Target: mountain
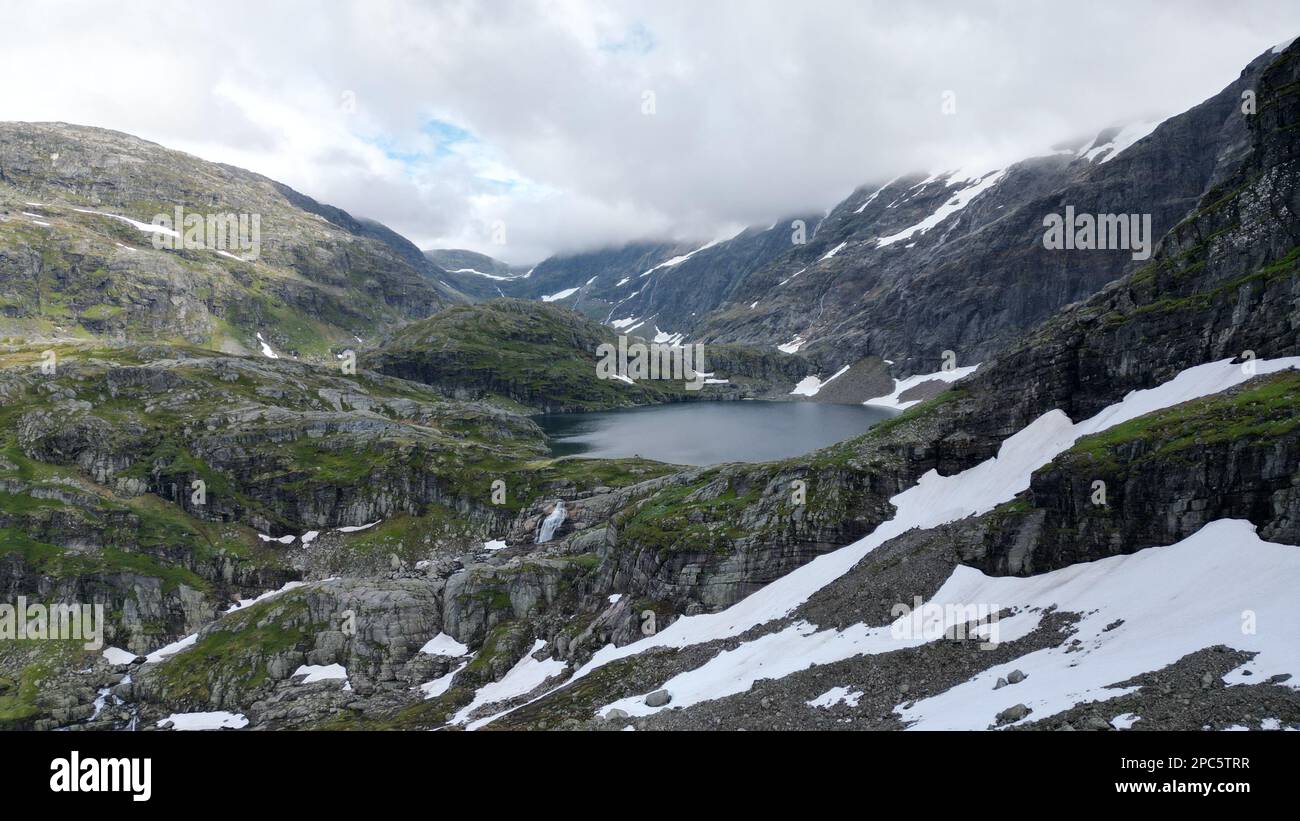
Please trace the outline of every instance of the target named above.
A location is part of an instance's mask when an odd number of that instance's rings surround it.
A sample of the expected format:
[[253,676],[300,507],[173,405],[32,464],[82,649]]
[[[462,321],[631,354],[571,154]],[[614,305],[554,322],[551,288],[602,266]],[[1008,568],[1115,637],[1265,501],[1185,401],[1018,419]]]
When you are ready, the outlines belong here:
[[[626,511],[613,554],[635,549],[649,531],[682,561],[633,566],[658,571],[656,595],[669,595],[688,616],[712,595],[705,584],[687,587],[698,537],[737,521],[751,523],[730,557],[776,557],[816,538],[810,524],[827,511],[856,541],[778,578],[714,615],[680,619],[649,640],[633,634],[591,652],[523,701],[480,714],[490,728],[534,728],[566,723],[637,729],[911,727],[1082,729],[1140,726],[1188,729],[1293,725],[1300,717],[1294,646],[1279,631],[1260,638],[1240,626],[1241,614],[1267,610],[1289,625],[1298,617],[1291,588],[1300,569],[1300,478],[1295,471],[1300,265],[1298,258],[1300,47],[1269,54],[1255,84],[1260,102],[1241,159],[1166,236],[1152,260],[1091,298],[1046,320],[957,387],[850,442],[777,465],[722,467],[658,489]],[[940,629],[915,637],[898,634],[897,602],[935,604]],[[717,512],[667,501],[707,499],[721,487],[737,488],[737,506]],[[1012,635],[990,649],[989,611],[973,611],[974,602],[988,602]],[[785,489],[795,477],[813,489],[806,512],[790,505]],[[524,655],[520,670],[541,663]]]
[[692,338],[776,346],[798,336],[808,341],[805,351],[834,368],[870,353],[896,362],[904,374],[936,371],[944,350],[953,351],[962,366],[987,360],[1024,330],[1144,264],[1126,250],[1056,251],[1044,247],[1044,217],[1071,208],[1078,214],[1151,214],[1152,243],[1194,211],[1200,201],[1236,171],[1249,147],[1241,93],[1256,86],[1272,55],[1264,54],[1246,67],[1236,81],[1202,104],[1165,122],[1106,130],[1080,148],[1029,159],[1006,168],[917,174],[861,188],[834,208],[806,246],[790,250],[741,283],[728,303],[707,317]]
[[622,331],[634,331],[651,338],[680,340],[709,313],[731,298],[745,279],[791,248],[797,231],[812,236],[822,216],[807,215],[781,220],[767,228],[751,227],[729,238],[691,243],[637,242],[614,248],[551,257],[536,266],[515,295],[564,303]]
[[[625,279],[629,282],[649,268],[689,252],[694,247],[669,241],[637,241],[614,247],[569,254],[558,254],[547,258],[533,268],[519,295],[525,298],[562,302],[578,309],[584,305],[587,294],[598,288],[602,293],[617,287],[616,283]],[[589,312],[598,316],[604,300]]]
[[[1271,56],[1266,53],[1250,63],[1235,82],[1193,109],[1167,120],[1107,128],[1092,137],[1001,169],[964,169],[912,174],[859,188],[825,215],[805,215],[709,243],[643,242],[544,260],[509,295],[558,301],[614,327],[666,339],[790,348],[809,356],[829,374],[869,358],[889,360],[898,375],[936,373],[949,352],[959,367],[986,362],[1027,329],[1145,264],[1132,249],[1056,251],[1044,246],[1044,217],[1053,213],[1150,215],[1149,246],[1192,213],[1205,195],[1233,174],[1249,149],[1242,93],[1255,87]],[[848,402],[871,398],[843,394]]]
[[[256,729],[1261,729],[1299,726],[1300,406],[1300,43],[1273,50],[1246,69],[1257,112],[1231,123],[1219,97],[1149,134],[1117,130],[1054,158],[1017,165],[1003,177],[952,175],[865,189],[820,224],[807,245],[781,250],[783,225],[704,248],[649,244],[549,261],[522,282],[530,296],[443,307],[429,316],[384,327],[357,363],[234,355],[171,339],[0,342],[0,590],[44,601],[99,601],[108,614],[106,653],[67,642],[0,642],[0,726],[15,728],[177,728],[200,720]],[[821,255],[807,271],[769,289],[866,276],[852,257],[864,253],[912,283],[916,303],[940,310],[925,277],[943,276],[991,339],[971,343],[981,366],[895,384],[895,400],[925,400],[851,440],[783,461],[683,467],[639,459],[553,459],[530,412],[693,399],[675,384],[597,380],[594,352],[617,332],[583,311],[611,265],[663,292],[644,308],[668,312],[706,272],[677,276],[722,245],[730,264],[709,286],[729,305],[788,258]],[[1042,260],[1048,280],[1125,269],[1068,304],[1020,309],[947,253],[975,260],[1001,242],[1009,270],[1029,269],[1043,245],[1028,220],[1079,198],[1080,208],[1119,203],[1126,184],[1165,229],[1148,260]],[[770,396],[825,370],[818,358],[766,348],[709,345],[709,367],[728,379],[709,398]],[[817,334],[829,315],[808,310],[761,328],[768,342],[794,332],[822,360],[881,370],[865,352],[902,331],[886,320],[903,291],[872,304],[880,325],[836,325],[838,337]],[[923,233],[878,246],[956,198],[965,203]],[[638,313],[622,329],[633,338],[684,333]],[[397,270],[410,259],[360,222],[352,241],[389,247]],[[1177,167],[1140,182],[1180,145],[1189,152]],[[898,253],[935,263],[904,274]],[[928,367],[928,353],[909,353],[900,368]],[[921,333],[911,351],[938,343]]]
[[456,249],[437,249],[424,251],[424,256],[443,271],[441,277],[462,293],[477,299],[490,299],[514,295],[520,280],[528,276],[532,269],[526,267],[512,266],[486,255],[471,251]]
[[[319,358],[460,300],[451,288],[438,283],[441,272],[411,244],[385,227],[319,203],[263,176],[203,160],[116,132],[64,124],[0,123],[0,334],[55,339],[175,340],[238,353],[268,349],[279,355]],[[178,208],[207,222],[209,215],[244,216],[244,248],[235,242],[234,229],[223,235],[205,231],[177,250],[158,247],[154,240],[175,241],[152,223],[158,214],[173,222]]]

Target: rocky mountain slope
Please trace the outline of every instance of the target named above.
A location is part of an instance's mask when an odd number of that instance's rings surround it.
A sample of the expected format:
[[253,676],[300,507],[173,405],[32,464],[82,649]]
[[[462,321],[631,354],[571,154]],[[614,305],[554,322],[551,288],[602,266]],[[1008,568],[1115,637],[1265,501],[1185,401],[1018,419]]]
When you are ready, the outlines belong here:
[[661,340],[677,339],[698,325],[702,318],[732,298],[746,278],[793,247],[795,239],[813,235],[822,215],[807,215],[781,220],[768,228],[752,227],[730,237],[686,243],[662,242],[636,242],[613,248],[551,257],[535,266],[526,280],[517,283],[509,295],[560,302],[618,329]]
[[1151,214],[1152,243],[1195,210],[1200,201],[1234,172],[1249,148],[1241,93],[1254,88],[1274,55],[1265,54],[1247,66],[1237,80],[1201,105],[1161,123],[1104,132],[1082,146],[1023,161],[1005,169],[977,169],[913,175],[862,188],[832,210],[812,240],[751,275],[725,307],[708,317],[693,337],[780,345],[798,335],[809,341],[805,351],[835,367],[870,353],[896,362],[905,374],[937,371],[943,350],[954,351],[961,365],[985,361],[1020,333],[1069,303],[1085,298],[1144,263],[1127,250],[1049,250],[1043,246],[1044,217],[1071,207],[1079,214]]
[[[439,284],[440,271],[407,241],[386,228],[322,204],[258,174],[208,162],[124,134],[67,124],[0,123],[0,333],[27,339],[62,339],[173,340],[239,353],[269,348],[278,355],[320,358],[461,299],[451,287]],[[173,239],[151,225],[157,214],[174,222],[177,209],[201,217],[230,214],[246,217],[245,246],[205,231],[179,250],[157,249],[154,238]],[[255,248],[252,234],[253,216],[259,221]]]
[[[346,575],[365,597],[392,571],[433,562],[443,573],[460,566],[455,557],[481,555],[487,538],[504,532],[538,497],[556,488],[605,490],[669,471],[671,467],[634,460],[553,462],[535,423],[497,405],[449,399],[433,388],[343,366],[225,355],[203,349],[165,345],[103,347],[85,344],[54,347],[56,369],[40,348],[8,348],[0,381],[0,588],[9,600],[94,601],[106,607],[105,639],[127,656],[157,650],[215,621],[236,602],[310,578]],[[3,642],[0,720],[8,726],[51,726],[88,718],[106,670],[102,659],[73,642]],[[51,659],[70,659],[85,676],[60,687],[32,688],[32,683],[64,669]],[[85,700],[78,689],[87,679],[97,682]]]
[[820,363],[828,374],[870,356],[892,361],[898,376],[938,371],[948,350],[960,367],[989,360],[1025,330],[1144,265],[1152,249],[1050,250],[1043,243],[1045,215],[1063,213],[1149,215],[1151,247],[1235,172],[1249,150],[1243,94],[1254,91],[1272,52],[1253,60],[1233,83],[1195,108],[1160,123],[1137,123],[1103,130],[1094,137],[1000,169],[963,169],[913,174],[859,188],[825,215],[800,218],[805,229],[796,243],[793,219],[709,244],[646,243],[546,260],[516,296],[557,299],[609,324],[708,342],[741,342],[765,348],[788,344]]

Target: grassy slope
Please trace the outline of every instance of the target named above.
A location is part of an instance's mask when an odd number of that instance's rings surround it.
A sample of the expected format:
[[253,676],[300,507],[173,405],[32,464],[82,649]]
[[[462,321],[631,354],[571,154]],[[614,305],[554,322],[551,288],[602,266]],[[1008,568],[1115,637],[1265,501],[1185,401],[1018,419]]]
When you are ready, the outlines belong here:
[[375,353],[364,360],[367,368],[452,389],[468,390],[485,397],[535,407],[546,402],[573,410],[587,410],[699,398],[702,392],[686,391],[682,381],[658,380],[630,384],[616,379],[596,379],[598,345],[618,343],[614,332],[566,308],[521,300],[499,300],[472,306],[458,306],[402,328]]

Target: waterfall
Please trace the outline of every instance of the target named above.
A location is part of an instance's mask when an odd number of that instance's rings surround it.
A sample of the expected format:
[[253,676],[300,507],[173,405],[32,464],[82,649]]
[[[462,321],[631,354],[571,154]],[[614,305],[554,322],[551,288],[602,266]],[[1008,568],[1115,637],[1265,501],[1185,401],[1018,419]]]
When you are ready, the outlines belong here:
[[563,501],[559,500],[553,510],[545,519],[542,523],[535,544],[543,544],[550,541],[556,531],[562,524],[566,517],[566,513]]

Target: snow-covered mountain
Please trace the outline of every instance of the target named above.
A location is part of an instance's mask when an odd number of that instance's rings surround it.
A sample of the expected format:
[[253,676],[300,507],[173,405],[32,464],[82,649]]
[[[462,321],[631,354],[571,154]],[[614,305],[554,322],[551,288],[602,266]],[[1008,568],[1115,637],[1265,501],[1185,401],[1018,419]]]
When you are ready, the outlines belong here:
[[1102,131],[1091,140],[999,169],[962,169],[912,174],[863,186],[834,208],[806,246],[790,249],[735,287],[733,297],[693,329],[695,339],[781,345],[797,336],[806,341],[801,350],[835,369],[870,354],[895,361],[903,375],[939,370],[944,350],[954,352],[959,366],[985,361],[1024,330],[1145,263],[1124,249],[1066,253],[1044,247],[1044,216],[1072,210],[1080,214],[1150,214],[1152,244],[1197,208],[1199,202],[1237,168],[1247,150],[1246,118],[1241,111],[1241,92],[1256,85],[1271,56],[1266,53],[1251,63],[1234,83],[1197,107],[1158,124],[1142,123]]
[[711,311],[728,300],[747,277],[789,249],[796,219],[810,236],[820,221],[820,215],[784,219],[771,226],[749,228],[732,236],[686,242],[638,242],[612,248],[552,257],[535,266],[529,279],[511,294],[564,304],[620,330],[652,338],[680,340]]
[[792,217],[730,237],[681,243],[649,242],[551,258],[537,265],[528,281],[504,293],[565,304],[618,329],[668,341],[737,342],[803,354],[822,364],[826,376],[867,357],[892,361],[897,376],[939,372],[946,352],[963,368],[989,359],[1027,328],[1145,264],[1128,248],[1066,254],[1044,247],[1044,216],[1065,213],[1150,215],[1149,246],[1196,209],[1205,195],[1235,171],[1249,147],[1241,93],[1256,86],[1272,52],[1253,60],[1236,81],[1200,105],[1163,122],[1143,121],[1114,127],[1004,168],[947,169],[915,173],[862,186],[824,215]]

